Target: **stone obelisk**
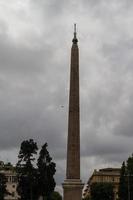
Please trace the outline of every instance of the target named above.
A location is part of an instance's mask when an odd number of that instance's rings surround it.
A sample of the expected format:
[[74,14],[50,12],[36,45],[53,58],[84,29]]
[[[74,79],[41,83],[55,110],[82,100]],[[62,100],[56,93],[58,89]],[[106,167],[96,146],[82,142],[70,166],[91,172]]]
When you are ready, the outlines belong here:
[[70,76],[70,87],[69,102],[69,106],[68,127],[68,131],[67,152],[67,164],[66,175],[66,179],[63,184],[64,194],[64,200],[81,200],[82,196],[82,191],[83,185],[80,179],[80,115],[79,94],[79,55],[78,42],[76,34],[76,23],[74,26],[74,37],[72,41],[71,55]]

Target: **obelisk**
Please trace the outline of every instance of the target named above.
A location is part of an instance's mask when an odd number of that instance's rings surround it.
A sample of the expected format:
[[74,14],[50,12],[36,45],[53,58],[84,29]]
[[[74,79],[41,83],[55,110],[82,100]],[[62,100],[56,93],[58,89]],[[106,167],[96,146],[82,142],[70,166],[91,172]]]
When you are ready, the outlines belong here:
[[76,34],[76,23],[74,26],[74,37],[72,41],[71,55],[70,76],[70,86],[69,101],[69,105],[68,126],[68,131],[67,152],[67,164],[66,175],[66,179],[63,184],[64,194],[64,200],[81,200],[82,196],[82,191],[83,185],[80,179],[80,113],[79,92],[79,57],[78,40]]

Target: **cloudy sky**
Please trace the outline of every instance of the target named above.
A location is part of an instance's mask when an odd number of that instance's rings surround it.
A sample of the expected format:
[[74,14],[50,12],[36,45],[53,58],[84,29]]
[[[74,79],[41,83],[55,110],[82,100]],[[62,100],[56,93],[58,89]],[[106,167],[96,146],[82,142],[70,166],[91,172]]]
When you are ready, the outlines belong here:
[[33,138],[40,146],[46,142],[48,142],[50,152],[57,165],[56,181],[59,189],[65,177],[66,144],[67,130],[68,105],[69,83],[70,51],[72,42],[73,32],[73,25],[76,21],[78,28],[78,36],[80,52],[80,83],[81,125],[81,178],[85,183],[95,168],[96,169],[103,167],[119,167],[124,159],[125,161],[133,151],[133,2],[130,0],[33,0],[0,0],[0,160],[9,161],[13,163],[17,162],[17,156],[20,144],[24,140]]

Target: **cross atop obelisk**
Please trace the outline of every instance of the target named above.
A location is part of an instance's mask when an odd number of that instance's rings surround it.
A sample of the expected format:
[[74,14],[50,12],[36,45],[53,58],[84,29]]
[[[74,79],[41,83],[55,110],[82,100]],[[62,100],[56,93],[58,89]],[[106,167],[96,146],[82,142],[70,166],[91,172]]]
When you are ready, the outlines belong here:
[[79,51],[77,43],[78,43],[77,35],[76,30],[76,24],[74,24],[74,37],[72,41],[73,42],[71,50],[71,55],[70,76],[70,86],[69,101],[69,105],[68,126],[68,131],[67,152],[67,164],[66,175],[66,179],[63,184],[64,192],[64,200],[81,200],[83,184],[81,183],[80,176],[80,114],[79,93]]
[[[78,39],[76,37],[77,32],[76,29],[76,24],[74,24],[74,39]],[[75,41],[78,42],[78,40]]]

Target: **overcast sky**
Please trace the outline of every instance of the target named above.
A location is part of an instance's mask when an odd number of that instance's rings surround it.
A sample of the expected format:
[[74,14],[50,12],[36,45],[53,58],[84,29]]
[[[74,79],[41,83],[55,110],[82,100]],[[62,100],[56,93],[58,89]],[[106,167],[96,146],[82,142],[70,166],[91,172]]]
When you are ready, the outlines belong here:
[[56,181],[59,188],[61,188],[61,184],[65,178],[65,171],[67,127],[68,109],[69,79],[70,53],[73,35],[73,24],[77,23],[77,34],[79,42],[80,56],[80,87],[81,121],[81,178],[85,183],[95,168],[96,169],[103,167],[117,167],[121,166],[122,161],[127,159],[129,155],[133,152],[133,2],[130,0],[33,0],[0,0],[0,160],[9,161],[15,163],[17,159],[18,150],[22,141],[27,139],[32,138],[37,142],[39,146],[47,142],[49,151],[57,165]]

